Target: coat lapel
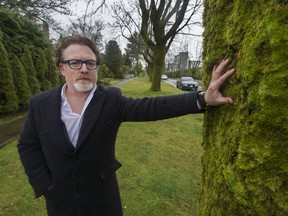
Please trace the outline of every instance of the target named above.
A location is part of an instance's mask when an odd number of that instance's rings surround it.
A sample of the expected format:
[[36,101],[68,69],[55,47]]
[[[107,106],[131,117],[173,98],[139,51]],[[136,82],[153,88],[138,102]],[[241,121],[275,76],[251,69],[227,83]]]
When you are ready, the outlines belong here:
[[105,95],[98,86],[97,88],[92,99],[90,103],[86,109],[84,115],[82,124],[79,136],[76,148],[76,150],[81,147],[81,146],[89,134],[92,129],[95,125],[98,118],[103,105],[105,99]]
[[73,148],[71,148],[70,140],[69,139],[66,135],[65,128],[65,126],[61,119],[61,92],[62,86],[61,86],[48,98],[44,98],[47,100],[44,102],[45,106],[42,110],[44,114],[44,119],[47,130],[49,128],[47,139],[51,139],[51,145],[56,145],[57,148],[63,153],[71,155],[73,152]]

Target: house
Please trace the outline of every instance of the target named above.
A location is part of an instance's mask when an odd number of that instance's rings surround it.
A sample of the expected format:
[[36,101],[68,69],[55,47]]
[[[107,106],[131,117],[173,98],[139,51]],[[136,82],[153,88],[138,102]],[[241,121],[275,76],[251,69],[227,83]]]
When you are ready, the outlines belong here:
[[166,69],[166,73],[171,73],[178,72],[182,73],[181,72],[187,69],[196,68],[197,68],[201,65],[201,61],[199,60],[190,60],[189,57],[188,52],[179,52],[179,54],[175,56],[173,62],[168,63]]

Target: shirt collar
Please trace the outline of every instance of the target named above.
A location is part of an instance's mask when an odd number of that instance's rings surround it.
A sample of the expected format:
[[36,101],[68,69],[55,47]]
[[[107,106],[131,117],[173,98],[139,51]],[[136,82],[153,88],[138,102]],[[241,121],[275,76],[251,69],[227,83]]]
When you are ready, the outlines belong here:
[[[65,83],[62,87],[61,92],[62,106],[66,106],[68,103],[68,101],[66,95],[65,90],[67,86],[67,83]],[[89,94],[87,98],[89,98],[93,95],[97,88],[97,86],[98,85],[94,84],[92,89],[91,89]]]

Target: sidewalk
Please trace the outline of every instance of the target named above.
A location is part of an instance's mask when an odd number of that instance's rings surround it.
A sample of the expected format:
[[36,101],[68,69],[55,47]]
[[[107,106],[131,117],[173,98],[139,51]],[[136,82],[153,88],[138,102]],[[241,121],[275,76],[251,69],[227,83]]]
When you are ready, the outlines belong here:
[[24,122],[25,122],[26,118],[26,115],[25,117],[20,118],[6,124],[0,125],[0,148],[12,141],[18,138],[19,135],[22,130]]

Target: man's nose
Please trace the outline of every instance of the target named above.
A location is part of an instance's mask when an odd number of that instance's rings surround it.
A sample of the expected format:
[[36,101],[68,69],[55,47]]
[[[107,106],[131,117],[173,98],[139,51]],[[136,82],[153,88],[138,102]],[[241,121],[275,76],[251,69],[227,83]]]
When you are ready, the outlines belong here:
[[87,67],[86,63],[82,63],[81,68],[80,67],[81,72],[85,72],[85,73],[89,71]]

